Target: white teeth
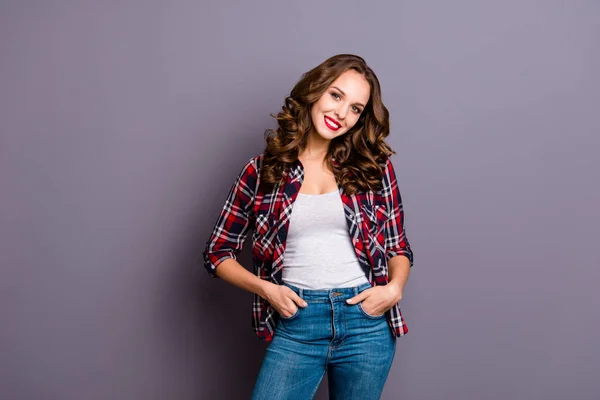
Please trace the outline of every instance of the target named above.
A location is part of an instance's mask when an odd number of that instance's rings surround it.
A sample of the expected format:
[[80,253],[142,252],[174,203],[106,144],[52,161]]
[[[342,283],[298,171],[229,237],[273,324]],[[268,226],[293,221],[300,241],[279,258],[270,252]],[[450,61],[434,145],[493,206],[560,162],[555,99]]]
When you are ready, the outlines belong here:
[[332,120],[331,119],[327,119],[328,122],[333,126],[337,128],[340,128],[341,126],[342,125],[338,124]]

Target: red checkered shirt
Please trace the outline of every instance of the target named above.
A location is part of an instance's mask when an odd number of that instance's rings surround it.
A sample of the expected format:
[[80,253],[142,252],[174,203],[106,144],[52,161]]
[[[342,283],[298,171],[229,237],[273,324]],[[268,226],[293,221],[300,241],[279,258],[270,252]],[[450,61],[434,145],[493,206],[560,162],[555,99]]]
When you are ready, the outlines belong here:
[[[220,263],[229,258],[236,259],[252,227],[252,255],[254,271],[258,277],[282,285],[283,258],[292,207],[303,182],[304,174],[302,163],[298,161],[284,172],[284,184],[277,187],[271,192],[263,193],[259,188],[262,154],[249,160],[243,168],[232,187],[203,253],[204,265],[210,274],[216,277],[215,271]],[[382,180],[382,190],[362,192],[349,196],[339,187],[350,238],[354,246],[357,257],[371,285],[386,285],[388,281],[388,260],[393,256],[404,255],[413,263],[413,254],[405,233],[403,208],[400,194],[392,162],[387,159]],[[262,340],[272,341],[279,313],[264,299],[255,293],[253,311],[253,329]],[[408,331],[398,303],[385,313],[393,336],[404,336]]]

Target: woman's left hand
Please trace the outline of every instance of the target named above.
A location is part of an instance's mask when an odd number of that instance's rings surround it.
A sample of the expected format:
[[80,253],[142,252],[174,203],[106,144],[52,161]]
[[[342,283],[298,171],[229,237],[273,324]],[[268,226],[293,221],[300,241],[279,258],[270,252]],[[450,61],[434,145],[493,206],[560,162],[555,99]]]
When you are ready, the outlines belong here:
[[367,289],[352,298],[347,300],[347,304],[355,304],[362,302],[361,306],[366,313],[376,316],[384,314],[387,311],[395,304],[402,299],[402,290],[396,285],[390,283],[383,286],[375,286]]

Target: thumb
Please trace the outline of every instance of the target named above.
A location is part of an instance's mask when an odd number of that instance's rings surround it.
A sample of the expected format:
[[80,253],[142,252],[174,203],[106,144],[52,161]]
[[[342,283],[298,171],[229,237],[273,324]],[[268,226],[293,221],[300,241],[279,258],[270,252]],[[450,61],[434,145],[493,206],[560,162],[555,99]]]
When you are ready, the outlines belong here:
[[293,293],[292,299],[298,306],[302,307],[306,307],[307,305],[307,303],[300,297],[294,292]]
[[351,298],[345,301],[349,304],[355,304],[362,301],[368,297],[369,296],[368,289]]

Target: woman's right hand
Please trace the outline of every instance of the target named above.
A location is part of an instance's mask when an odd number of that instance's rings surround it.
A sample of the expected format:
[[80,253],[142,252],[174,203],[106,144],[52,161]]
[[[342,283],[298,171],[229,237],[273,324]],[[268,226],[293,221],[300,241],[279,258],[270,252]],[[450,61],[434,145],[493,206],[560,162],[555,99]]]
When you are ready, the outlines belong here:
[[283,317],[288,318],[295,314],[297,310],[297,307],[306,307],[307,303],[292,290],[287,286],[270,283],[265,289],[265,298],[278,313]]

